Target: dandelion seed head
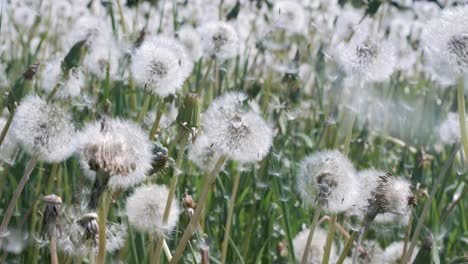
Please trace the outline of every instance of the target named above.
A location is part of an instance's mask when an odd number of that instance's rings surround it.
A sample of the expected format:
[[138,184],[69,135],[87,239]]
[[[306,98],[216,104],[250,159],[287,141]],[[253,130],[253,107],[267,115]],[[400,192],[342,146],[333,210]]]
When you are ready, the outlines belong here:
[[212,142],[208,136],[203,134],[196,138],[195,142],[192,144],[188,154],[189,159],[195,163],[200,169],[210,169],[214,166],[218,159],[219,159],[220,155],[213,146]]
[[351,161],[337,150],[328,150],[315,153],[305,158],[300,164],[299,173],[297,179],[297,188],[303,201],[307,205],[312,205],[317,203],[321,204],[331,212],[341,212],[345,211],[353,214],[359,197],[359,183],[357,177],[357,173]]
[[233,57],[238,54],[239,39],[236,31],[229,23],[219,22],[208,22],[200,27],[198,30],[200,34],[203,51],[205,56],[213,56],[219,59],[228,59]]
[[29,243],[27,234],[19,230],[11,230],[6,237],[2,237],[3,242],[2,245],[2,249],[4,252],[8,252],[17,255],[21,254],[26,248],[27,247]]
[[174,50],[164,46],[158,46],[154,43],[150,41],[145,41],[135,52],[132,61],[131,71],[133,76],[138,84],[144,87],[147,92],[164,97],[174,93],[181,88],[184,80],[181,74],[181,65],[179,62],[179,57]]
[[359,193],[360,197],[358,200],[358,206],[359,210],[366,210],[369,205],[369,199],[371,199],[373,194],[377,189],[379,182],[380,177],[387,173],[382,171],[371,169],[367,170],[359,171],[358,174],[358,179],[360,183],[360,191]]
[[214,100],[207,111],[202,116],[202,124],[205,130],[206,135],[211,141],[214,148],[220,153],[234,160],[242,162],[253,162],[261,160],[269,152],[273,139],[273,131],[260,115],[251,110],[248,112],[245,99],[247,97],[244,93],[230,92]]
[[41,76],[42,82],[42,89],[48,93],[51,93],[57,85],[59,85],[54,97],[65,98],[75,97],[80,95],[81,91],[85,84],[83,72],[79,69],[71,69],[66,77],[62,75],[61,60],[55,60],[46,64]]
[[388,212],[396,214],[403,215],[409,212],[412,207],[416,202],[415,197],[412,193],[411,188],[411,183],[405,179],[387,174],[379,177],[378,184],[373,196],[380,209],[380,213]]
[[195,61],[199,59],[202,55],[203,50],[201,42],[201,38],[198,32],[193,28],[189,26],[184,26],[178,30],[177,35],[178,40],[184,45],[193,61]]
[[[401,258],[403,253],[403,248],[405,243],[402,241],[398,241],[392,243],[385,248],[380,257],[380,258],[382,262],[380,263],[396,264],[401,262]],[[419,246],[416,246],[413,252],[413,254],[409,260],[409,263],[413,263],[419,250]]]
[[429,21],[424,29],[421,39],[424,49],[424,53],[429,72],[432,73],[433,78],[442,84],[453,84],[457,79],[459,75],[468,73],[468,16],[465,15],[468,13],[468,5],[461,5],[461,6],[445,9],[441,12],[440,16]]
[[[327,235],[325,231],[316,227],[314,234],[309,250],[308,258],[307,263],[310,264],[318,264],[322,263],[322,260],[324,252],[324,246],[326,241]],[[293,241],[294,253],[297,259],[302,259],[305,249],[309,232],[309,230],[304,230],[297,234]],[[336,247],[333,242],[331,249],[330,255],[330,259],[335,259],[336,255]]]
[[[0,147],[0,160],[8,164],[13,165],[15,161],[17,150],[17,143],[16,139],[12,133],[11,131],[8,131],[2,144]],[[0,118],[0,128],[3,129],[6,124],[7,120],[5,118],[1,117]]]
[[172,201],[171,210],[166,224],[163,223],[163,218],[169,191],[166,187],[153,184],[139,187],[135,189],[134,193],[127,198],[127,206],[126,208],[129,221],[132,226],[139,231],[143,232],[147,232],[151,234],[155,234],[160,237],[165,237],[174,229],[177,223],[180,210],[178,203],[174,200]]
[[47,102],[35,95],[30,95],[22,100],[15,112],[12,124],[12,132],[16,139],[30,155],[39,155],[39,159],[48,162],[58,162],[66,159],[75,152],[76,147],[75,140],[75,128],[71,122],[71,117],[65,110],[60,107]]
[[452,112],[450,113],[449,113],[446,119],[437,128],[440,141],[444,144],[452,144],[457,142],[461,142],[461,134],[459,117],[458,113]]
[[300,4],[292,1],[280,1],[276,2],[273,8],[273,16],[272,20],[275,26],[279,28],[294,32],[300,32],[304,28],[305,24],[305,16],[303,8]]
[[109,76],[111,80],[117,80],[120,78],[119,73],[119,60],[122,54],[121,49],[113,38],[109,36],[100,36],[95,40],[93,45],[89,47],[86,55],[83,62],[83,66],[91,73],[98,77],[99,79],[104,80],[107,76],[107,69],[109,69]]
[[368,43],[364,42],[351,41],[350,43],[342,43],[337,46],[337,61],[343,68],[347,75],[355,79],[370,82],[386,81],[394,71],[396,64],[396,58],[393,46],[387,42],[380,42],[382,43],[372,42]]
[[87,124],[79,136],[79,141],[80,163],[85,175],[94,181],[96,174],[96,169],[100,169],[109,174],[110,178],[108,186],[113,189],[121,188],[126,189],[135,185],[145,179],[147,172],[151,169],[152,155],[152,145],[144,131],[137,125],[130,121],[115,119],[107,119]]

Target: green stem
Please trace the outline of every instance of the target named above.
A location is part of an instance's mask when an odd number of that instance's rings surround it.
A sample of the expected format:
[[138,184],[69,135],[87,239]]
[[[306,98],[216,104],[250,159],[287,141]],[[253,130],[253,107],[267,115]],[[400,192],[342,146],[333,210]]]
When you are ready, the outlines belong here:
[[146,114],[149,108],[150,103],[151,99],[152,96],[146,95],[141,109],[137,117],[136,122],[139,124],[143,121]]
[[16,188],[14,193],[13,196],[10,201],[7,209],[4,215],[4,217],[0,226],[0,247],[1,249],[2,240],[7,230],[7,228],[13,214],[16,204],[25,186],[28,181],[31,174],[34,168],[36,163],[39,156],[37,155],[33,155],[27,165],[24,173],[19,183]]
[[458,85],[458,91],[457,95],[458,105],[459,119],[460,121],[461,135],[463,147],[465,158],[465,160],[467,160],[466,156],[468,155],[468,136],[466,124],[465,100],[464,97],[464,78],[462,77],[459,82]]
[[12,112],[8,118],[5,125],[2,130],[0,136],[0,146],[1,146],[11,125],[14,116],[14,112]]
[[198,223],[198,220],[202,210],[204,204],[208,195],[210,185],[213,183],[226,159],[226,156],[221,156],[218,160],[213,169],[210,173],[206,182],[203,187],[201,196],[195,211],[191,218],[190,222],[186,228],[173,256],[173,257],[169,263],[172,264],[179,263],[179,261],[182,256],[184,250],[194,230]]
[[353,232],[353,233],[349,239],[347,241],[344,248],[343,249],[342,253],[340,255],[338,260],[336,264],[342,264],[346,258],[349,251],[350,250],[353,243],[357,236],[358,232]]
[[423,226],[424,221],[428,213],[438,188],[442,182],[442,181],[448,170],[455,158],[456,154],[460,148],[460,144],[455,144],[452,150],[451,154],[449,158],[445,163],[441,171],[433,185],[429,198],[426,201],[423,210],[420,215],[408,249],[405,255],[402,259],[402,263],[407,263],[412,255]]
[[157,132],[159,127],[160,120],[162,116],[163,110],[165,105],[163,100],[159,100],[157,110],[154,121],[152,127],[150,131],[150,140],[152,140]]
[[307,264],[308,262],[309,249],[311,244],[315,229],[317,225],[320,214],[321,213],[322,205],[319,203],[314,212],[313,220],[311,224],[309,229],[309,233],[308,237],[302,258],[301,264]]
[[109,207],[110,196],[107,190],[102,194],[101,200],[100,207],[99,205],[98,224],[99,228],[98,245],[98,250],[97,263],[99,264],[103,264],[105,263],[106,251],[106,229],[107,215]]
[[324,253],[322,261],[322,264],[328,264],[329,262],[330,254],[336,227],[335,223],[336,223],[337,214],[336,213],[332,213],[330,219],[330,225],[328,231],[327,237],[324,249]]
[[354,111],[350,109],[349,113],[348,120],[346,128],[346,132],[344,144],[344,149],[343,154],[346,156],[348,156],[350,148],[350,144],[352,136],[352,131],[356,115]]
[[240,180],[241,173],[239,169],[237,171],[234,178],[234,182],[229,205],[228,212],[225,229],[223,242],[222,243],[222,255],[221,262],[222,264],[226,263],[227,252],[229,240],[230,232],[232,217],[234,209],[236,196]]

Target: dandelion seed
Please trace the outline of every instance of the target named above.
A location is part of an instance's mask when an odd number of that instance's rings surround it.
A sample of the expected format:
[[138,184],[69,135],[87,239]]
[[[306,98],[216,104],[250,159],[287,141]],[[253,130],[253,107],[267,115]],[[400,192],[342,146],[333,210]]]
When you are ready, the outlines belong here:
[[180,212],[179,204],[173,199],[167,223],[163,224],[163,219],[168,196],[169,191],[165,186],[151,185],[147,185],[136,188],[134,192],[127,200],[127,214],[130,224],[136,229],[142,232],[147,232],[150,234],[154,234],[161,238],[166,236],[175,228]]
[[299,174],[297,180],[297,187],[302,199],[306,205],[312,205],[318,202],[324,206],[332,213],[345,212],[354,213],[355,208],[359,197],[359,184],[356,171],[352,163],[342,154],[336,150],[329,150],[316,153],[307,157],[301,162]]
[[32,95],[25,98],[17,108],[15,114],[12,125],[12,132],[17,140],[25,149],[30,155],[39,155],[39,159],[49,162],[58,162],[66,159],[75,152],[76,147],[75,140],[75,129],[71,122],[71,118],[65,110],[55,105],[48,103],[36,95]]
[[233,57],[238,54],[238,50],[239,42],[238,35],[235,29],[229,24],[222,22],[208,22],[200,27],[198,30],[200,34],[202,44],[205,57],[206,56],[213,56],[219,59],[228,59]]

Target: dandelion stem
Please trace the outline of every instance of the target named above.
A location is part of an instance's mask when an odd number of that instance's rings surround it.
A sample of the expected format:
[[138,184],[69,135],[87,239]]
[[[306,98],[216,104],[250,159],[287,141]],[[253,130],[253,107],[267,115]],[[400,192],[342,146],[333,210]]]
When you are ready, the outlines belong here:
[[340,255],[338,260],[336,264],[342,264],[346,258],[349,251],[353,243],[357,236],[358,232],[353,232],[353,233],[349,239],[347,241],[344,248],[343,249],[342,253]]
[[352,136],[352,131],[356,115],[354,111],[351,108],[350,111],[348,113],[348,121],[346,127],[346,133],[345,137],[343,154],[347,156],[348,156],[350,148],[350,144]]
[[139,125],[142,122],[149,108],[150,103],[152,96],[146,95],[142,107],[137,117],[136,121]]
[[163,250],[166,256],[169,261],[172,259],[172,256],[168,246],[165,240],[166,239],[162,239],[162,244]]
[[11,125],[14,116],[14,112],[11,112],[7,120],[5,125],[2,130],[0,136],[0,146],[1,146]]
[[311,244],[315,229],[317,225],[320,214],[322,209],[322,205],[319,203],[314,212],[314,214],[312,222],[309,229],[309,233],[304,251],[302,258],[301,264],[305,264],[309,262],[308,261],[309,249]]
[[224,238],[222,244],[222,255],[221,262],[222,264],[226,263],[227,252],[229,240],[230,231],[233,213],[235,204],[236,196],[240,180],[241,173],[238,169],[235,175],[232,192],[228,210],[228,213],[225,227]]
[[49,239],[49,247],[51,260],[51,264],[56,264],[60,263],[58,261],[57,248],[56,239],[55,235],[52,235]]
[[457,101],[458,99],[458,108],[460,124],[462,143],[465,156],[468,155],[468,134],[466,124],[465,100],[464,97],[464,77],[461,77],[458,86]]
[[357,241],[352,258],[352,262],[353,264],[357,263],[357,260],[359,248],[361,244],[366,231],[367,231],[367,227],[371,224],[369,223],[359,229],[357,237],[358,237]]
[[405,255],[402,259],[402,263],[407,263],[412,255],[423,226],[424,221],[428,213],[438,188],[440,185],[449,168],[453,162],[458,151],[460,147],[459,142],[453,146],[451,154],[449,158],[445,163],[441,171],[433,185],[429,198],[427,199],[422,212],[420,215],[408,249]]
[[157,131],[159,127],[160,120],[162,116],[164,105],[165,105],[163,100],[159,100],[157,108],[157,113],[156,111],[155,119],[153,123],[152,127],[150,131],[150,140],[152,140],[157,132]]
[[214,84],[215,84],[213,93],[214,97],[221,95],[220,79],[219,72],[219,66],[218,61],[215,57],[214,59],[213,76],[214,80]]
[[202,193],[195,211],[189,223],[184,232],[182,237],[170,262],[170,264],[174,264],[179,262],[188,241],[192,235],[193,231],[198,223],[198,219],[201,213],[203,207],[207,198],[210,186],[216,178],[220,170],[226,159],[226,156],[221,156],[210,173],[207,180],[203,186]]
[[101,202],[99,207],[98,222],[99,230],[98,243],[98,250],[97,263],[100,264],[104,264],[105,262],[106,250],[106,228],[107,216],[110,198],[110,196],[107,190],[102,194],[101,198]]
[[326,242],[324,249],[324,253],[322,261],[323,264],[328,264],[329,262],[330,254],[334,236],[336,226],[335,226],[337,215],[336,213],[332,213],[330,219],[330,225],[328,231]]
[[[169,217],[174,196],[176,190],[181,167],[188,137],[186,130],[182,128],[178,131],[181,138],[180,144],[180,148],[178,152],[176,160],[176,164],[172,180],[171,180],[169,192],[166,203],[163,219],[163,224],[167,224]],[[159,263],[160,256],[163,242],[163,239],[159,239],[156,248],[154,257],[157,261],[154,263]]]
[[7,228],[13,214],[16,204],[26,184],[27,183],[36,163],[37,160],[39,156],[37,155],[33,155],[27,165],[24,173],[10,201],[7,209],[5,213],[4,217],[0,226],[0,247],[1,249],[2,240],[7,230]]

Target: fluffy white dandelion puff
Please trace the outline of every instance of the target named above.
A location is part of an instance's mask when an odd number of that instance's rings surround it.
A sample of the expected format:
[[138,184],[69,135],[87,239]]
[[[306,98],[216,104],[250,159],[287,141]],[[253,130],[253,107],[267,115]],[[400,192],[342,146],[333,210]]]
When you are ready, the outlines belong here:
[[449,113],[447,117],[440,125],[437,129],[440,141],[444,144],[452,144],[457,142],[461,142],[461,136],[460,121],[458,113],[452,112],[450,113]]
[[134,192],[127,200],[127,205],[126,209],[129,222],[134,228],[142,232],[147,232],[151,234],[155,234],[160,237],[165,237],[175,228],[180,212],[179,206],[175,200],[172,201],[171,210],[166,224],[163,223],[163,218],[169,191],[165,186],[153,185],[147,185],[136,188]]
[[[5,139],[0,147],[0,160],[11,165],[15,162],[15,159],[17,151],[17,142],[13,134],[12,134],[10,130],[6,135]],[[7,120],[5,118],[1,117],[0,118],[0,128],[3,129],[6,124]]]
[[353,213],[357,205],[357,201],[359,197],[359,184],[356,170],[350,160],[345,156],[336,150],[329,150],[315,153],[307,157],[301,162],[299,174],[297,180],[297,187],[302,199],[306,205],[310,205],[320,203],[331,212],[335,213],[345,211]]
[[226,59],[234,57],[238,54],[239,39],[236,31],[229,23],[219,22],[208,22],[200,27],[199,30],[202,45],[205,56],[213,56],[219,59]]
[[[403,248],[405,243],[402,241],[398,241],[392,243],[386,247],[379,258],[381,262],[379,263],[391,264],[395,264],[400,263],[402,259],[401,259],[403,252]],[[417,246],[413,252],[413,254],[409,259],[409,263],[412,263],[416,257],[417,253],[418,253],[419,249]]]
[[96,176],[96,171],[101,170],[107,173],[109,177],[108,186],[113,189],[118,188],[126,189],[140,182],[145,179],[147,172],[151,169],[152,155],[152,145],[144,131],[137,125],[130,121],[115,119],[106,119],[87,124],[79,136],[79,143],[80,163],[85,175],[94,181]]
[[298,32],[304,28],[305,24],[305,16],[303,8],[300,4],[292,1],[280,1],[276,2],[273,8],[273,16],[272,20],[274,24],[274,26],[280,28],[285,29],[289,31]]
[[424,46],[425,56],[428,64],[429,70],[432,74],[434,78],[443,84],[450,84],[456,81],[459,74],[468,74],[468,68],[468,5],[462,5],[458,7],[444,9],[439,17],[429,21],[424,29],[421,40]]
[[12,128],[12,132],[20,144],[24,147],[26,151],[32,155],[39,155],[39,159],[49,162],[58,162],[67,159],[75,150],[75,128],[72,123],[70,115],[65,110],[60,107],[47,102],[36,95],[32,95],[25,98],[17,108],[13,119]]
[[146,41],[136,50],[132,60],[132,64],[131,68],[132,74],[138,84],[144,87],[146,91],[163,97],[174,93],[181,88],[184,80],[181,74],[181,65],[179,62],[179,57],[174,50],[164,46],[158,46],[154,43],[150,41]]
[[405,214],[409,212],[412,206],[414,206],[416,202],[415,197],[412,193],[411,188],[411,183],[405,179],[401,177],[395,177],[389,174],[387,174],[379,177],[378,185],[374,193],[371,201],[369,201],[371,207],[372,206],[377,205],[379,209],[379,213],[383,213],[388,212],[401,215]]
[[214,166],[218,159],[219,159],[220,155],[213,146],[212,142],[208,136],[204,134],[198,136],[193,144],[189,150],[188,155],[189,159],[195,163],[199,168],[204,169],[210,169]]
[[202,121],[203,127],[215,150],[222,154],[234,160],[242,162],[252,162],[260,160],[268,153],[271,147],[274,135],[272,129],[263,119],[260,115],[249,109],[246,100],[247,96],[244,93],[230,92],[214,100],[208,109],[202,116]]
[[41,88],[48,93],[51,93],[57,85],[59,85],[58,89],[54,95],[61,98],[75,97],[80,95],[81,90],[84,85],[84,76],[81,70],[75,68],[71,70],[67,77],[63,76],[61,65],[62,61],[60,60],[55,60],[46,64],[41,76],[42,82],[41,81],[42,86]]
[[[322,260],[324,252],[324,246],[326,242],[327,235],[326,232],[320,229],[316,229],[314,232],[314,236],[310,245],[307,263],[310,264],[318,264],[322,263]],[[294,252],[296,259],[301,259],[304,253],[309,232],[308,230],[304,230],[299,233],[293,240]],[[336,248],[334,244],[332,244],[330,255],[330,259],[335,259],[336,255]]]
[[337,62],[341,65],[348,76],[360,81],[375,82],[383,81],[387,80],[394,71],[396,66],[396,58],[393,46],[388,42],[370,42],[352,41],[348,43],[342,43],[337,46]]
[[177,35],[178,40],[184,45],[193,61],[195,61],[199,59],[202,55],[203,50],[202,47],[201,42],[201,38],[199,34],[196,30],[189,26],[184,26],[178,30]]

